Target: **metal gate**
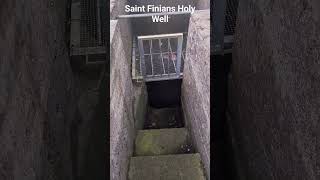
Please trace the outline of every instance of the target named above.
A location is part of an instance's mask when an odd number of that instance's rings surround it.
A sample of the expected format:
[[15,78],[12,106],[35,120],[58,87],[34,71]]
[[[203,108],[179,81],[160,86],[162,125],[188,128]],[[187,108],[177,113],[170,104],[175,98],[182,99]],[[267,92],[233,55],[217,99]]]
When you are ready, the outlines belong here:
[[210,52],[214,55],[230,53],[232,52],[233,40],[233,36],[235,32],[236,21],[237,15],[237,10],[239,2],[239,0],[214,0],[213,3],[213,10],[212,8],[213,13],[211,13],[211,18],[215,20],[211,22],[211,32],[212,36],[211,40],[212,42],[213,48],[211,48],[212,52]]
[[[177,33],[173,34],[166,34],[143,36],[137,36],[138,46],[138,55],[133,54],[134,58],[139,60],[137,65],[139,66],[140,74],[145,82],[152,81],[157,81],[174,79],[178,79],[182,78],[183,73],[182,72],[183,62],[185,54],[183,51],[185,45],[183,33]],[[137,59],[137,55],[139,58]]]
[[106,32],[107,28],[107,9],[106,11],[107,3],[105,0],[73,0],[71,5],[71,9],[70,46],[70,56],[71,56],[78,60],[85,60],[86,64],[104,64],[107,58],[106,55],[106,40],[107,36]]

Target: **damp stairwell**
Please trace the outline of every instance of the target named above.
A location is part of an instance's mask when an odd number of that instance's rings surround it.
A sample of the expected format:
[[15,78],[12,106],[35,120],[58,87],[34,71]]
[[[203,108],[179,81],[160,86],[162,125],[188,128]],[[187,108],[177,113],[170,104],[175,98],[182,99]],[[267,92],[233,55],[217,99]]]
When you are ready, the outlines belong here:
[[[209,73],[209,42],[208,13],[198,11],[189,17],[164,26],[159,24],[152,26],[126,19],[118,20],[118,15],[123,15],[124,0],[111,0],[110,48],[104,45],[107,34],[102,30],[108,23],[106,5],[97,0],[43,1],[22,1],[2,0],[0,8],[0,60],[0,180],[47,179],[72,180],[104,179],[125,180],[137,173],[142,175],[147,172],[138,172],[131,168],[131,158],[153,157],[143,155],[151,153],[162,154],[174,151],[174,155],[157,155],[154,159],[164,156],[198,155],[191,158],[196,165],[182,163],[181,168],[191,169],[189,173],[200,172],[195,170],[200,163],[206,179],[210,179],[209,168],[213,168],[211,179],[264,180],[284,179],[297,180],[319,180],[319,131],[320,83],[319,64],[320,41],[319,0],[280,1],[262,1],[252,0],[240,1],[234,49],[232,56],[214,53],[212,67],[213,73]],[[174,33],[187,33],[186,57],[183,65],[183,77],[158,83],[144,81],[133,76],[132,59],[133,39],[137,36],[136,32],[146,32],[141,36],[150,35]],[[167,172],[174,164],[167,165],[165,158],[160,164],[151,164],[148,158],[143,165],[171,179],[181,179],[182,171]],[[208,9],[209,0],[192,1],[198,10]],[[209,96],[209,76],[213,81],[214,93]],[[210,122],[210,100],[213,95],[213,118]],[[166,137],[176,133],[176,138],[159,138],[164,129]],[[159,140],[151,143],[141,143],[155,136]],[[233,172],[240,170],[244,176],[232,177]],[[224,47],[230,54],[230,37]],[[160,132],[143,138],[146,131]],[[140,0],[132,2],[162,2],[159,0]],[[209,144],[209,131],[213,134],[211,150]],[[66,17],[66,5],[73,13]],[[104,9],[99,17],[97,7]],[[186,162],[185,156],[176,161]],[[107,176],[109,162],[111,177]],[[230,21],[234,20],[234,16],[226,16]],[[97,27],[94,22],[104,22]],[[232,153],[231,146],[237,147]],[[112,56],[106,57],[108,50]],[[172,4],[178,1],[165,1]],[[210,130],[210,124],[216,129]],[[106,107],[110,102],[112,107]],[[109,86],[109,73],[111,81]]]
[[[144,175],[148,180],[148,170],[137,171],[139,164],[140,157],[144,163],[145,156],[153,156],[160,159],[154,162],[147,160],[146,162],[155,163],[154,166],[149,166],[151,172],[157,166],[163,167],[163,172],[170,165],[173,170],[170,174],[160,173],[158,177],[185,177],[197,179],[210,179],[210,100],[210,74],[209,69],[210,65],[209,24],[209,7],[195,1],[187,1],[183,3],[195,5],[199,8],[193,15],[187,14],[174,15],[168,24],[151,23],[151,17],[137,18],[125,15],[120,11],[127,1],[113,1],[111,4],[110,35],[110,116],[110,155],[111,179],[134,179]],[[96,37],[105,36],[102,32],[98,32],[86,18],[84,23],[80,24],[80,39],[73,42],[80,42],[80,48],[76,46],[71,47],[72,54],[83,61],[86,66],[96,64],[98,68],[102,62],[98,59],[105,52],[101,49],[104,41],[94,41]],[[184,155],[188,156],[176,161],[188,161],[188,157],[197,164],[174,170],[177,166],[161,160],[159,157]],[[214,151],[216,157],[222,155],[228,158],[228,155],[223,154],[223,149],[231,150],[223,145],[224,139],[216,144],[220,149],[216,147]],[[218,168],[227,169],[222,160],[215,159],[215,171],[220,171]],[[88,24],[89,35],[81,35],[82,24]],[[94,18],[97,12],[83,11]],[[141,5],[148,1],[136,1]],[[88,43],[81,43],[81,41],[88,41]],[[169,2],[173,5],[177,2]],[[138,161],[136,165],[134,160]],[[89,7],[93,7],[91,3]]]
[[[209,10],[196,11],[193,15],[187,14],[173,16],[168,24],[152,23],[151,17],[137,18],[125,16],[118,16],[124,14],[121,8],[126,3],[123,1],[114,1],[111,8],[110,31],[110,90],[110,173],[111,179],[171,179],[210,179],[209,171],[210,163],[210,109],[209,99],[210,95],[210,74],[209,69],[210,65]],[[197,2],[187,1],[185,3],[197,6]],[[138,1],[140,5],[148,1]],[[170,2],[172,6],[177,2]],[[181,68],[179,72],[177,66]],[[151,3],[160,3],[156,1]]]
[[200,155],[194,151],[188,131],[185,127],[181,109],[180,99],[181,85],[181,80],[167,80],[147,83],[148,94],[149,100],[147,110],[147,116],[142,130],[138,130],[135,140],[133,156],[130,160],[128,179],[134,180],[141,179],[151,179],[155,177],[162,179],[175,179],[179,178],[184,179],[205,179],[202,165]]

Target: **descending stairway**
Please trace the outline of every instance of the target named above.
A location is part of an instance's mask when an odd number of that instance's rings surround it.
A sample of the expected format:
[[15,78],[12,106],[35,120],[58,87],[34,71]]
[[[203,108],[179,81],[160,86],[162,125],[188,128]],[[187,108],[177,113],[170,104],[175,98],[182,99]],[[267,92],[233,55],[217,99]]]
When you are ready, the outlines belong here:
[[[192,152],[188,136],[188,132],[184,127],[170,128],[170,126],[164,127],[163,124],[170,124],[176,115],[176,109],[161,108],[163,109],[154,109],[151,111],[152,115],[149,114],[149,123],[156,124],[152,129],[139,130],[135,142],[135,146],[134,157],[131,157],[129,171],[129,180],[206,180],[202,167],[200,155]],[[155,129],[160,127],[162,129]],[[148,124],[146,127],[150,127]]]

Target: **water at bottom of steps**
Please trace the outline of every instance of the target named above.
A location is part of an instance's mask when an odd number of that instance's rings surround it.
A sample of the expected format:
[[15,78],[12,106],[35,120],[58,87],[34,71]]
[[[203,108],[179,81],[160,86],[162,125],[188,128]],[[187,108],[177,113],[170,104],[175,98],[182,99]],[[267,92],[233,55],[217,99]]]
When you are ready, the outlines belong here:
[[155,108],[149,107],[147,117],[144,125],[144,129],[154,129],[173,128],[181,128],[184,126],[182,118],[181,109],[180,107],[164,108]]
[[200,154],[196,153],[194,154],[179,154],[171,155],[149,156],[145,156],[131,157],[129,171],[129,180],[206,180],[203,170],[201,162]]

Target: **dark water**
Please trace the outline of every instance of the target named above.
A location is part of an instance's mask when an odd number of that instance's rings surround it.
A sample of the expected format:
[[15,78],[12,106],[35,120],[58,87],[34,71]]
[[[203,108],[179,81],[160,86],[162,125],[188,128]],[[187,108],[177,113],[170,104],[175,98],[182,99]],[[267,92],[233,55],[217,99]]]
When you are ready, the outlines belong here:
[[150,107],[148,108],[147,117],[144,125],[144,129],[154,129],[173,128],[179,128],[184,127],[183,117],[181,111],[180,107],[178,106],[179,107],[167,108],[154,108]]

